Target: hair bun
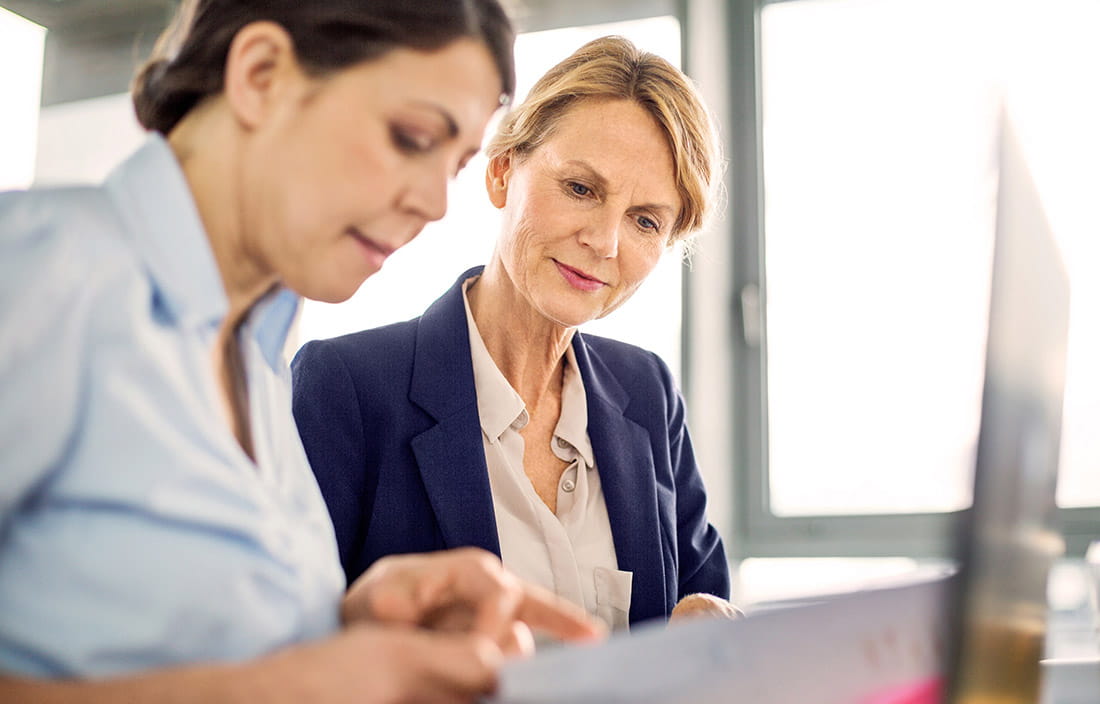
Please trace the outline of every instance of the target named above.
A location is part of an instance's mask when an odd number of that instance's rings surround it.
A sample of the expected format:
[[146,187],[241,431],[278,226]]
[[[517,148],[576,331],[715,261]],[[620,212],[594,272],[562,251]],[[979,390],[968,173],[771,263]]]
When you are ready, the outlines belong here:
[[161,132],[166,134],[172,126],[164,113],[165,93],[165,78],[170,62],[164,58],[157,58],[146,62],[135,75],[131,85],[132,101],[138,122],[146,129]]

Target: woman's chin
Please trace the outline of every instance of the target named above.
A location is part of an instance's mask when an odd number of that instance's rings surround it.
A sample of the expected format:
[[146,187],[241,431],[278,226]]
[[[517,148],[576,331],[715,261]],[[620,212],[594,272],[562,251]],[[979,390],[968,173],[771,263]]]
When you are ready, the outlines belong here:
[[593,311],[589,311],[577,310],[573,308],[564,308],[560,306],[543,307],[540,312],[546,320],[557,325],[568,328],[576,328],[603,316]]
[[333,304],[345,302],[353,296],[367,279],[376,272],[370,272],[365,275],[349,278],[339,279],[333,275],[324,281],[311,282],[299,287],[289,284],[290,288],[305,298],[320,302]]

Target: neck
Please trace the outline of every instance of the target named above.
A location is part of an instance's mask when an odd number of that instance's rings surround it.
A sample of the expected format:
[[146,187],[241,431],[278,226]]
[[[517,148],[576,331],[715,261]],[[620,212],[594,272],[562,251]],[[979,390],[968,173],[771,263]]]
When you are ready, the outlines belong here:
[[242,162],[243,142],[239,129],[215,103],[197,106],[169,133],[168,142],[179,163],[192,194],[219,271],[228,302],[228,311],[222,326],[224,333],[234,330],[257,301],[277,283],[276,275],[248,245],[245,213],[241,205]]
[[467,292],[473,317],[490,356],[512,386],[520,395],[531,414],[535,413],[540,404],[549,394],[556,399],[560,398],[564,357],[576,329],[548,320],[532,307],[516,288],[498,257],[494,254],[480,278]]

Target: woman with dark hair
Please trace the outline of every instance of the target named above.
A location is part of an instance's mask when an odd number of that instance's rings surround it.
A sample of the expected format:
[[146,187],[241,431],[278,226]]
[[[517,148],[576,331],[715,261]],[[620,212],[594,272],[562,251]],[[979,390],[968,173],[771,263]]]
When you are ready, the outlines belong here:
[[102,185],[0,195],[0,370],[0,645],[0,700],[7,702],[468,701],[491,689],[501,655],[530,650],[528,625],[575,638],[596,634],[582,614],[504,571],[496,557],[474,550],[383,560],[346,591],[331,523],[293,425],[283,344],[301,295],[330,302],[346,299],[397,249],[445,211],[446,182],[479,147],[486,122],[513,90],[512,28],[496,0],[439,2],[187,0],[134,84],[134,106],[151,135]]

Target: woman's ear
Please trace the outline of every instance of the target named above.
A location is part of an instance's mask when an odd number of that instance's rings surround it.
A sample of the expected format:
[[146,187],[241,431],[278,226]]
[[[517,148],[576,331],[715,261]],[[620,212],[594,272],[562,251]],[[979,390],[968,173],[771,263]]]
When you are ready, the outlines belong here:
[[499,209],[504,207],[507,201],[507,192],[508,180],[511,170],[511,156],[508,152],[497,156],[490,160],[486,170],[486,187],[490,200],[495,207]]
[[305,76],[298,62],[291,38],[284,28],[274,22],[260,21],[251,23],[239,30],[232,41],[227,55],[224,82],[224,96],[237,122],[245,129],[250,130],[259,127],[273,111],[275,106],[296,81],[300,83]]

